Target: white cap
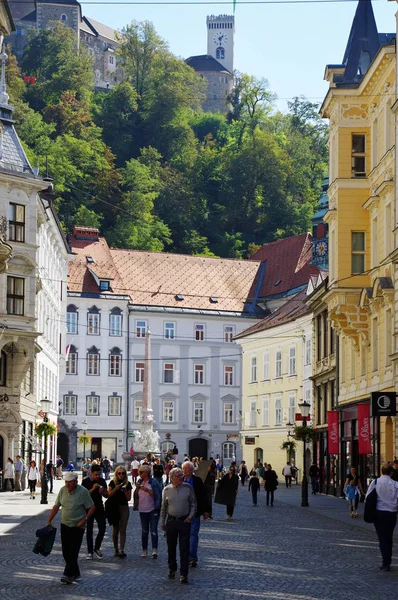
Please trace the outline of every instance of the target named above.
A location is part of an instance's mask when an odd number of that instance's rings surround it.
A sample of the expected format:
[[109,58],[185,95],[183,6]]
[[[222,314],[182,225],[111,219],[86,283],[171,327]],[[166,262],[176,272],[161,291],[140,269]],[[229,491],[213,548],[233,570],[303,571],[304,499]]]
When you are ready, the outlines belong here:
[[66,481],[70,481],[77,480],[78,478],[78,474],[75,472],[67,472],[64,476],[64,480]]

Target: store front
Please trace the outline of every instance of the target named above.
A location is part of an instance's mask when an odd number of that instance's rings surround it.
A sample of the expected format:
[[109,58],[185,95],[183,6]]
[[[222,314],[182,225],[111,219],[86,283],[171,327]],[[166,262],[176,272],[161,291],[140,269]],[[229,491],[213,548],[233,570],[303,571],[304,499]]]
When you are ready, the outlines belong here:
[[336,495],[337,491],[337,476],[339,460],[338,455],[330,454],[328,452],[328,429],[320,430],[318,429],[315,436],[313,453],[314,457],[314,463],[318,466],[320,474],[319,479],[319,492],[330,495]]

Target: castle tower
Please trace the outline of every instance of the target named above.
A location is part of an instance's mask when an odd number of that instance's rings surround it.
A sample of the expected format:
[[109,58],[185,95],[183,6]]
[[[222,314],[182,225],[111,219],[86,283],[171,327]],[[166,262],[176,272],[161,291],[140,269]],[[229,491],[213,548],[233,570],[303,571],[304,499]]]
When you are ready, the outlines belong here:
[[234,46],[235,18],[231,15],[220,15],[216,16],[212,15],[207,17],[207,31],[208,37],[207,50],[207,54],[213,57],[219,62],[232,74],[234,67]]

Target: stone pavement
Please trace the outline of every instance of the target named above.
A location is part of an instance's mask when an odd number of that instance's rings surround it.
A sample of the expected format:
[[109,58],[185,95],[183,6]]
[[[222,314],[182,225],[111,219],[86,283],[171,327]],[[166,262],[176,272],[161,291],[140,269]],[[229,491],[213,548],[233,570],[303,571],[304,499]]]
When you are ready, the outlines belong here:
[[[247,488],[240,487],[233,522],[225,521],[225,507],[214,505],[214,520],[202,524],[199,551],[200,562],[197,569],[191,569],[189,586],[182,586],[178,580],[168,582],[165,538],[160,534],[159,559],[141,558],[139,514],[131,510],[128,532],[127,559],[123,560],[113,557],[109,528],[103,545],[104,559],[86,562],[84,545],[81,554],[82,581],[71,586],[64,586],[59,580],[63,567],[58,531],[53,553],[46,558],[32,554],[36,529],[45,524],[47,512],[30,518],[8,530],[0,539],[0,597],[8,600],[81,599],[119,600],[129,598],[169,600],[183,597],[192,600],[346,600],[358,597],[367,600],[398,600],[398,556],[393,562],[393,570],[389,573],[379,572],[380,558],[376,536],[372,528],[348,517],[347,502],[333,498],[309,496],[310,508],[300,508],[300,487],[287,490],[280,484],[276,494],[274,508],[265,508],[265,493],[260,491],[258,507],[253,507]],[[11,495],[17,496],[10,492],[0,495],[0,516]],[[12,500],[18,510],[17,498]]]

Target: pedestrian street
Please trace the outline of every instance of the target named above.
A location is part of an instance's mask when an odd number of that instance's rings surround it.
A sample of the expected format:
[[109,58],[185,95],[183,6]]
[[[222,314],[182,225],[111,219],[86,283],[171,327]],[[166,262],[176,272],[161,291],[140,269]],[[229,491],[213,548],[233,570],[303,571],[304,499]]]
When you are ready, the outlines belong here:
[[250,492],[240,486],[233,521],[225,521],[225,506],[214,505],[213,520],[201,524],[198,567],[190,570],[188,587],[167,579],[167,552],[165,539],[160,531],[159,559],[141,558],[141,530],[138,512],[131,510],[126,543],[127,560],[114,557],[109,527],[102,547],[104,555],[103,560],[86,561],[85,539],[80,554],[81,581],[69,586],[60,583],[63,567],[59,531],[59,515],[53,522],[58,528],[56,541],[52,553],[46,558],[32,553],[36,529],[44,525],[54,496],[49,496],[48,510],[36,501],[36,511],[44,510],[21,523],[22,515],[14,517],[11,525],[5,526],[3,522],[10,522],[9,507],[13,503],[16,510],[28,509],[29,501],[21,499],[28,493],[0,493],[0,522],[3,526],[0,538],[0,597],[7,599],[83,599],[117,600],[132,598],[168,600],[185,597],[194,600],[253,600],[266,598],[272,600],[341,600],[350,598],[396,600],[398,596],[398,544],[390,573],[379,572],[381,561],[374,528],[363,523],[362,519],[350,520],[348,516],[348,504],[345,500],[321,496],[309,497],[310,508],[300,508],[301,488],[294,486],[288,490],[279,484],[273,509],[265,507],[265,494],[261,489],[258,507],[253,507]]

